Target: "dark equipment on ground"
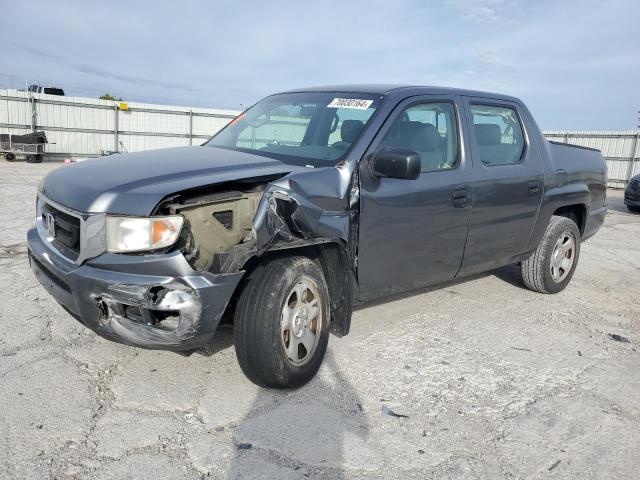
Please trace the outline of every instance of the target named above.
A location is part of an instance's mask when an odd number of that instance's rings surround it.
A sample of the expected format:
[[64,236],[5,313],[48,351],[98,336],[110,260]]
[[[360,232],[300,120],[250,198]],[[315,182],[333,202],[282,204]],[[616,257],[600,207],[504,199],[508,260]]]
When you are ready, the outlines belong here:
[[0,134],[0,152],[6,161],[24,160],[28,163],[41,163],[45,152],[45,146],[48,142],[46,135],[44,131],[39,131],[34,133],[18,135],[12,134]]

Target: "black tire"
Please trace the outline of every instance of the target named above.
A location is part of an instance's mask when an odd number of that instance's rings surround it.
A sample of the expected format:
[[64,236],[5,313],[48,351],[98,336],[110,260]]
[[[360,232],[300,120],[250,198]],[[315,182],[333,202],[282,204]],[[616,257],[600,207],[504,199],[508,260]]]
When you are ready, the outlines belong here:
[[[579,259],[580,249],[580,233],[576,223],[567,217],[553,216],[539,245],[533,254],[521,264],[521,271],[524,283],[531,290],[542,293],[556,293],[562,291],[570,281],[575,271]],[[573,236],[575,247],[571,254],[571,266],[565,270],[560,269],[561,274],[555,280],[552,274],[552,264],[555,248],[560,239]],[[564,255],[557,258],[564,259]]]
[[628,210],[632,212],[640,212],[640,207],[633,206],[629,205],[627,205]]
[[[251,381],[260,386],[276,388],[290,388],[302,386],[316,374],[323,360],[328,342],[330,319],[328,290],[321,268],[309,258],[300,256],[293,256],[274,259],[258,267],[250,274],[236,307],[234,323],[234,340],[237,359],[244,373]],[[318,338],[312,351],[303,365],[293,365],[286,353],[285,339],[286,335],[281,332],[281,320],[286,301],[291,300],[292,290],[302,282],[309,282],[317,290],[320,309],[315,326]]]
[[15,160],[15,154],[11,153],[12,152],[8,152],[4,154],[4,157],[6,161],[10,162]]
[[36,163],[36,160],[34,155],[28,155],[26,158],[26,162],[29,163]]

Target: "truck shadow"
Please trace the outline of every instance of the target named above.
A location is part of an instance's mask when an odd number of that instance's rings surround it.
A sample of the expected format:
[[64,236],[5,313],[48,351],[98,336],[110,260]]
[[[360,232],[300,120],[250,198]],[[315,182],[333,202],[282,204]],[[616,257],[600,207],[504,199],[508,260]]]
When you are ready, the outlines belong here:
[[609,195],[606,201],[606,206],[609,212],[614,212],[625,215],[632,216],[636,216],[640,219],[640,213],[631,211],[628,208],[624,203],[624,194],[616,192],[616,194]]
[[[369,441],[372,427],[361,396],[347,377],[341,372],[333,352],[329,350],[319,373],[310,383],[300,389],[289,391],[276,391],[264,389],[257,389],[249,407],[243,410],[247,413],[231,428],[233,445],[231,457],[218,465],[224,471],[223,478],[228,480],[259,478],[323,478],[342,479],[352,476],[352,470],[368,469],[382,460]],[[434,287],[421,289],[390,296],[356,306],[360,309],[446,288],[492,275],[507,283],[525,289],[521,280],[518,266],[510,266],[492,272],[480,274]],[[233,327],[229,324],[223,324],[214,341],[203,354],[212,355],[233,346]]]
[[446,289],[472,281],[493,276],[513,286],[521,289],[528,290],[520,277],[520,265],[512,265],[491,271],[477,274],[433,286],[420,288],[404,292],[392,294],[369,301],[356,303],[354,305],[354,310],[365,309],[371,307],[409,298],[414,296]]
[[[504,282],[521,289],[528,290],[520,277],[520,265],[512,265],[492,271],[478,274],[430,287],[426,287],[401,293],[393,294],[365,302],[354,303],[353,310],[359,310],[385,304],[423,294],[438,291],[479,279],[494,276]],[[209,356],[213,355],[220,351],[227,349],[233,345],[233,330],[232,319],[227,317],[220,324],[211,344],[207,345],[205,349],[196,352],[202,355]]]
[[205,356],[211,356],[234,345],[233,332],[233,325],[230,323],[221,323],[218,327],[212,341],[202,349],[197,351],[198,354]]
[[[309,384],[297,390],[279,392],[263,389],[259,390],[253,404],[248,413],[236,426],[233,433],[236,449],[230,461],[225,478],[229,480],[244,479],[281,478],[291,479],[318,478],[344,479],[347,475],[346,464],[366,462],[366,454],[362,457],[363,450],[368,450],[367,445],[370,429],[367,415],[363,411],[362,400],[353,385],[340,371],[332,352],[328,352],[321,370]],[[280,395],[272,408],[264,412],[266,404],[275,394]]]

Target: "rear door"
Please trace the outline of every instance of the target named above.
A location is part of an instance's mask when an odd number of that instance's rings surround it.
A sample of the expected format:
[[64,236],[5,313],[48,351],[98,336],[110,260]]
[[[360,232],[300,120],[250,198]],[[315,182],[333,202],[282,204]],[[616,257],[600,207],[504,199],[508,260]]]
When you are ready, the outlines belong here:
[[[468,147],[461,134],[462,118],[459,99],[453,96],[421,96],[406,99],[397,106],[376,137],[360,165],[361,190],[359,231],[358,272],[361,300],[412,289],[452,279],[461,265],[471,209],[471,166],[467,155]],[[420,155],[422,164],[420,176],[415,180],[379,178],[372,175],[369,163],[375,152],[385,147],[400,148],[416,151]]]
[[517,103],[484,98],[463,97],[473,160],[473,205],[466,248],[460,276],[471,274],[510,264],[517,260],[525,251],[536,221],[543,193],[543,163],[541,153],[536,142],[530,139],[523,118],[527,118],[526,113]]

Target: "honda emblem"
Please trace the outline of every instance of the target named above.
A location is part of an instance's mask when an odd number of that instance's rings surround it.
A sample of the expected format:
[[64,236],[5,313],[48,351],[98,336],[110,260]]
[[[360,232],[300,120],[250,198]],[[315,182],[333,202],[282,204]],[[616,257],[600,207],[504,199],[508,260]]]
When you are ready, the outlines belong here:
[[46,215],[46,221],[45,228],[51,237],[55,237],[56,231],[56,227],[54,214],[48,213]]

